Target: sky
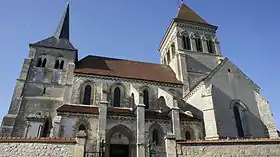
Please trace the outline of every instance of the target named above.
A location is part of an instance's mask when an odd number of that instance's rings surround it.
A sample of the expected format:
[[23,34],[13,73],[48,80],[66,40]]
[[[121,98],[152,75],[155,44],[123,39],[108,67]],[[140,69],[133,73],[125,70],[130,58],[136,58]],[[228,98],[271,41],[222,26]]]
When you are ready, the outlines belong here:
[[[176,0],[71,0],[70,8],[71,36],[71,41],[75,47],[79,49],[79,59],[89,54],[149,62],[158,63],[160,58],[157,48],[171,20],[176,14],[178,10],[178,4]],[[279,98],[280,80],[279,64],[280,53],[277,47],[279,47],[280,25],[280,0],[185,0],[184,2],[208,22],[219,27],[217,35],[221,45],[222,54],[227,57],[262,88],[261,92],[269,102],[272,113],[278,129],[280,129],[280,102]],[[33,43],[51,36],[55,31],[63,11],[66,5],[66,0],[0,0],[0,53],[2,57],[0,64],[2,71],[0,79],[0,119],[7,113],[17,78],[18,78],[22,67],[23,61],[28,55],[29,49],[28,44]]]

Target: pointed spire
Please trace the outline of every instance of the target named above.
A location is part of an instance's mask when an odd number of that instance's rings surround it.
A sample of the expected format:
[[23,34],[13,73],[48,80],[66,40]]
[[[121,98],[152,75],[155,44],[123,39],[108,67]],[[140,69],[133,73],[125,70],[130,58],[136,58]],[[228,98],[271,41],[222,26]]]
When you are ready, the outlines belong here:
[[67,6],[63,14],[57,29],[54,36],[58,39],[64,38],[62,39],[68,39],[69,41],[70,37],[70,31],[69,20],[70,22],[69,15],[69,0],[67,2]]
[[207,22],[194,11],[190,8],[184,3],[182,3],[178,12],[177,16],[174,18],[178,20],[183,20],[193,22],[205,24],[209,24]]

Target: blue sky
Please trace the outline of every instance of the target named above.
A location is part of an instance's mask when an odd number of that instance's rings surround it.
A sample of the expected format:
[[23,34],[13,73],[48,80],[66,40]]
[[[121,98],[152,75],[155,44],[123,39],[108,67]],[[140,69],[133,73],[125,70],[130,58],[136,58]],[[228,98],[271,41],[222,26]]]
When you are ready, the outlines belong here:
[[[122,58],[150,62],[159,63],[159,55],[157,48],[168,26],[170,21],[177,14],[177,0],[84,0],[72,0],[71,5],[71,40],[75,47],[79,49],[79,59],[90,54]],[[222,53],[241,68],[244,72],[262,88],[263,95],[269,100],[276,124],[280,129],[280,108],[279,91],[280,87],[279,78],[280,74],[279,69],[279,64],[280,53],[278,49],[280,32],[279,30],[280,22],[279,18],[280,12],[279,8],[280,4],[280,0],[207,0],[184,0],[190,7],[202,16],[205,20],[214,25],[218,25],[219,29],[217,34],[221,44]],[[54,33],[63,10],[66,5],[66,0],[0,0],[0,41],[2,58],[0,64],[2,71],[0,79],[0,117],[2,118],[8,110],[16,81],[19,76],[23,61],[28,55],[28,44],[32,43],[50,36]]]

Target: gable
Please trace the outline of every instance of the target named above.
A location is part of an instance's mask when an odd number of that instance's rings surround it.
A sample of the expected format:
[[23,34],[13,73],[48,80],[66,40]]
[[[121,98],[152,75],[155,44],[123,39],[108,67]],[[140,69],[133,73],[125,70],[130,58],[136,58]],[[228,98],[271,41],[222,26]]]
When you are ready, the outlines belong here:
[[227,58],[227,60],[216,72],[211,74],[212,73],[208,74],[213,76],[210,76],[205,79],[206,83],[212,82],[210,83],[213,84],[214,82],[218,82],[217,83],[223,79],[230,80],[227,82],[233,85],[234,85],[242,83],[242,84],[246,85],[246,87],[250,88],[253,90],[254,90],[259,93],[260,89],[260,87],[255,83],[234,64],[230,61]]

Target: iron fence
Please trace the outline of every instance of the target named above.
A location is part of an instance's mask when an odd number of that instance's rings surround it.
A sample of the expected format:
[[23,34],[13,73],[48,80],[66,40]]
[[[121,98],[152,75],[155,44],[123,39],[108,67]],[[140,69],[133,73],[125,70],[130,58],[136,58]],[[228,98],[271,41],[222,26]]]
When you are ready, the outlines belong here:
[[84,157],[103,157],[104,156],[102,152],[85,152],[84,155]]

